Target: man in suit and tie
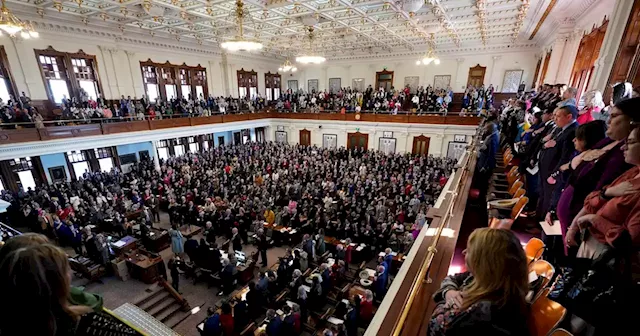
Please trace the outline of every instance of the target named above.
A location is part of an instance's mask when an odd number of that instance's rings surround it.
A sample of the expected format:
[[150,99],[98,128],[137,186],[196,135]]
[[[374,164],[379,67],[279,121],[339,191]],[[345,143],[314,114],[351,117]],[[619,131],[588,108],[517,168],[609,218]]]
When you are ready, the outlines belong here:
[[527,186],[526,185],[527,195],[530,201],[528,209],[532,211],[536,207],[540,190],[539,189],[539,173],[532,174],[526,169],[528,168],[533,169],[538,163],[540,150],[541,150],[543,142],[542,140],[547,136],[555,129],[555,125],[553,115],[554,109],[547,109],[542,114],[542,119],[543,125],[532,133],[532,138],[525,148],[519,167],[519,171],[521,174],[525,174]]
[[157,197],[155,195],[151,194],[149,198],[145,201],[145,205],[150,209],[152,216],[153,223],[154,222],[160,222],[159,205],[159,201]]
[[556,181],[556,177],[562,165],[568,163],[571,159],[575,150],[573,140],[575,137],[575,130],[578,125],[576,121],[578,110],[574,105],[568,105],[556,109],[554,113],[554,118],[556,126],[548,140],[544,139],[540,153],[539,166],[539,173],[540,198],[538,202],[537,215],[539,218],[543,218],[547,212]]

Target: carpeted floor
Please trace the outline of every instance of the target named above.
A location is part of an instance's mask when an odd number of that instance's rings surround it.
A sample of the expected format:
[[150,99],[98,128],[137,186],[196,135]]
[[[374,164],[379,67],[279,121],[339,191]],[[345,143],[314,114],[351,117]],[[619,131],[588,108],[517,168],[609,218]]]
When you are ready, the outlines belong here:
[[[86,291],[99,294],[104,297],[104,304],[106,308],[114,309],[127,302],[132,303],[148,294],[144,291],[149,288],[155,288],[155,284],[150,285],[134,279],[123,281],[114,276],[102,278],[103,284],[97,283],[86,284],[87,280],[78,278],[73,280],[73,285],[78,286],[85,286]],[[200,282],[193,286],[192,280],[181,277],[179,289],[191,307],[201,307],[200,311],[190,316],[173,329],[183,336],[198,336],[199,334],[195,327],[206,317],[206,312],[208,307],[218,304],[226,296],[216,296],[220,288],[214,287],[208,288],[208,284]],[[267,255],[269,266],[276,262],[278,257],[285,255],[285,247],[275,247],[268,250]],[[161,216],[161,223],[153,226],[167,229],[169,228],[169,224],[168,215],[164,213]],[[160,253],[165,263],[173,256],[170,247]],[[247,254],[256,251],[256,247],[251,245],[245,245],[242,250]],[[221,238],[219,244],[223,243]],[[199,240],[200,237],[195,237]]]

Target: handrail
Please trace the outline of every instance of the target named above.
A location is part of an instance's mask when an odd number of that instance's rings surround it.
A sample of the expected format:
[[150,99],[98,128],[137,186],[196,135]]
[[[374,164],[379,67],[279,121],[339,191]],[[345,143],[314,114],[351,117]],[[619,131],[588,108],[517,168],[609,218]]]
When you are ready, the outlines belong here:
[[[463,156],[462,160],[464,163],[460,164],[460,174],[455,174],[452,178],[458,179],[457,183],[452,183],[455,187],[451,194],[447,208],[440,218],[438,227],[433,237],[432,243],[428,246],[426,257],[419,270],[413,279],[411,287],[408,295],[399,317],[394,324],[392,335],[396,336],[400,335],[412,306],[422,287],[426,283],[432,283],[431,279],[427,277],[427,273],[430,271],[433,260],[437,251],[437,247],[443,232],[444,228],[448,226],[450,221],[454,217],[453,212],[457,197],[460,193],[460,189],[463,187],[461,182],[469,173],[469,166],[471,154],[475,153],[475,149],[476,138],[471,145],[471,152],[467,151],[468,155]],[[446,189],[441,192],[446,192]]]

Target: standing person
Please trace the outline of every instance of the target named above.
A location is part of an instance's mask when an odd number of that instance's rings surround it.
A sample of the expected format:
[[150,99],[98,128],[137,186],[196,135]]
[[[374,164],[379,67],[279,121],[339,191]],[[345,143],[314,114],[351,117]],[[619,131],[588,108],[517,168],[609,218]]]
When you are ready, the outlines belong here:
[[184,252],[183,237],[182,232],[178,229],[177,225],[175,225],[169,230],[169,234],[171,238],[171,240],[172,252],[176,255],[180,255]]
[[485,136],[482,147],[481,147],[478,155],[477,174],[478,188],[480,192],[479,199],[485,199],[488,186],[488,182],[496,165],[495,156],[497,152],[499,144],[499,134],[497,126],[494,122],[488,122],[485,126]]
[[160,222],[159,201],[157,197],[155,195],[151,194],[149,198],[147,200],[147,205],[149,208],[151,212],[152,216],[152,221],[155,222]]
[[232,236],[231,241],[232,249],[231,253],[233,253],[233,251],[242,251],[242,247],[241,238],[238,232],[238,228],[234,228],[236,227],[232,228]]
[[258,230],[258,237],[259,241],[258,244],[258,248],[260,253],[260,257],[262,258],[261,266],[267,266],[267,255],[268,243],[266,235],[263,229]]
[[168,266],[172,280],[172,286],[176,291],[176,292],[180,293],[179,288],[179,280],[180,268],[182,264],[182,263],[179,256],[174,256],[173,258],[169,260],[168,265]]

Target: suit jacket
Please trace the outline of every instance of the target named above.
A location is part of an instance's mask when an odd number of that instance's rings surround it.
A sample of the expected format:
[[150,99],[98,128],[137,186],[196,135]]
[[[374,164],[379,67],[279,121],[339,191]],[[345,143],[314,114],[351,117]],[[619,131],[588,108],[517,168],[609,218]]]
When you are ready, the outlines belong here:
[[539,177],[545,180],[553,173],[559,170],[560,166],[570,161],[575,150],[573,140],[575,137],[575,130],[578,125],[576,121],[571,124],[565,130],[561,130],[558,128],[557,134],[551,139],[555,139],[555,146],[548,148],[543,148],[541,153],[539,165]]
[[543,130],[538,134],[532,138],[524,153],[522,163],[522,168],[521,173],[525,171],[523,170],[531,166],[529,161],[534,160],[534,163],[538,161],[538,154],[542,148],[542,139],[550,133],[554,129],[555,123],[551,122],[545,125]]

